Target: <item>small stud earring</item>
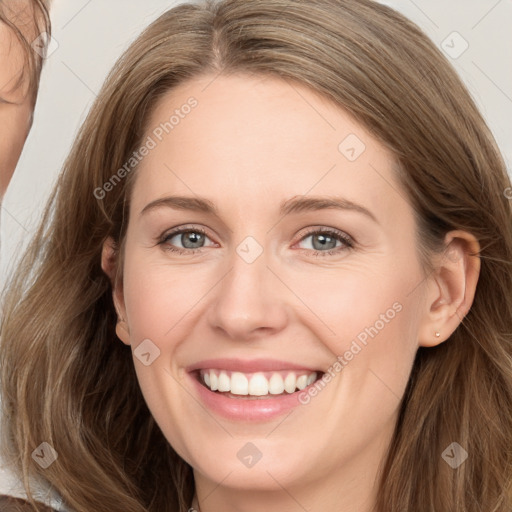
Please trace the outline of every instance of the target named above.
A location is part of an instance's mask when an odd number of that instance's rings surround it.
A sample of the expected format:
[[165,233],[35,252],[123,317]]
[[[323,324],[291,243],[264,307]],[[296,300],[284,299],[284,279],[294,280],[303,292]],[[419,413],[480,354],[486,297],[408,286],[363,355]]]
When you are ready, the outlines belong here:
[[439,332],[435,332],[435,336],[438,337],[440,337],[440,333]]

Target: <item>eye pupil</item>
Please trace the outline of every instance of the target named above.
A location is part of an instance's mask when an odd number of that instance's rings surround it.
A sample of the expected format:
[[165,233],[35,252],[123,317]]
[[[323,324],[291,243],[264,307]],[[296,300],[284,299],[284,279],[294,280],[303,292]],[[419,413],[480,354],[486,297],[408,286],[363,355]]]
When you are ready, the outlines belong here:
[[[326,247],[329,249],[334,249],[336,246],[336,238],[326,235],[322,234],[318,234],[313,236],[313,246],[315,250],[325,249]],[[327,247],[329,243],[329,242],[333,243],[332,247]],[[319,245],[315,242],[318,240],[319,241]]]
[[[181,241],[184,247],[189,248],[196,248],[200,247],[201,242],[204,242],[204,234],[196,232],[186,232],[188,233],[183,233],[181,236]],[[199,246],[192,245],[192,246],[188,245],[190,241],[193,244],[199,244]]]

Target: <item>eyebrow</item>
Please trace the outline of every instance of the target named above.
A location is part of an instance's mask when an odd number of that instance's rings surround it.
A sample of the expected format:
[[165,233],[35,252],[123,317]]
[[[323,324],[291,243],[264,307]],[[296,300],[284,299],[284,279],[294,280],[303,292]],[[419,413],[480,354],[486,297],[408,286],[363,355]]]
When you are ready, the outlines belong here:
[[[378,220],[372,212],[363,206],[342,197],[320,196],[298,196],[287,200],[281,203],[279,210],[281,216],[328,209],[333,209],[354,211],[363,214],[378,224]],[[152,210],[163,207],[168,207],[173,209],[194,211],[209,214],[220,218],[220,214],[214,203],[207,199],[198,197],[176,196],[169,196],[152,201],[143,208],[140,214],[140,216]]]

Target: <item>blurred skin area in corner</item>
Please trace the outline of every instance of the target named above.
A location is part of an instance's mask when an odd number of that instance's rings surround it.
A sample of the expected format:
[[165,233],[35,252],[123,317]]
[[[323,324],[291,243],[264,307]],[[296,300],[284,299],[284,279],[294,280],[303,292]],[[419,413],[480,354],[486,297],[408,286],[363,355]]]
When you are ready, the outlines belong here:
[[[32,124],[39,74],[39,70],[35,71],[35,80],[31,81],[32,70],[29,65],[30,59],[34,59],[34,65],[39,68],[41,57],[29,46],[39,35],[44,25],[39,4],[34,0],[0,0],[0,204],[8,185],[13,175]],[[17,35],[9,23],[13,25],[20,31]],[[22,43],[21,37],[25,38],[26,44]]]

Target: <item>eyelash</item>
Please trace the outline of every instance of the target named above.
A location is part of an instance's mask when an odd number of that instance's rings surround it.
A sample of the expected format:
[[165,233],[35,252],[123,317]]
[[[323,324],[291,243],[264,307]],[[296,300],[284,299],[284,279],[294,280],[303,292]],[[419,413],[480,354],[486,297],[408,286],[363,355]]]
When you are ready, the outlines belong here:
[[[309,231],[303,235],[299,242],[312,235],[319,234],[326,235],[342,242],[346,247],[339,247],[325,251],[321,251],[313,249],[300,249],[303,251],[312,252],[315,257],[322,257],[334,255],[346,250],[351,250],[354,248],[355,244],[354,240],[349,236],[339,231],[329,228],[318,228]],[[165,233],[157,243],[165,247],[163,249],[181,255],[190,255],[199,252],[205,248],[185,249],[177,248],[167,244],[170,239],[177,235],[185,233],[200,233],[208,237],[208,235],[204,229],[200,228],[180,228],[166,234]]]

